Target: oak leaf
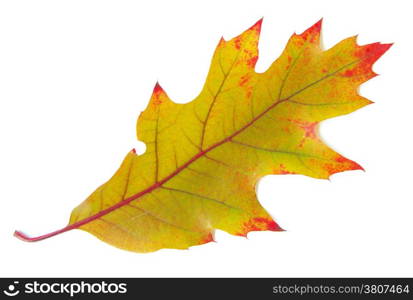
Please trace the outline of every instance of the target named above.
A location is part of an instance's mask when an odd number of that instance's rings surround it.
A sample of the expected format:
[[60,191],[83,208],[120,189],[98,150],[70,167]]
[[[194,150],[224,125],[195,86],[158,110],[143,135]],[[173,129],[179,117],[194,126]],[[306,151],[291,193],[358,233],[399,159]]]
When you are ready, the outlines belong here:
[[164,248],[183,249],[213,241],[214,229],[220,229],[234,235],[246,236],[249,231],[282,231],[280,227],[258,202],[255,189],[258,180],[268,174],[301,174],[316,178],[326,179],[334,173],[361,169],[360,165],[337,153],[322,142],[317,131],[318,124],[323,120],[352,112],[372,102],[357,94],[359,85],[375,76],[371,65],[392,45],[376,43],[361,46],[356,44],[356,37],[347,38],[328,50],[321,49],[320,42],[321,20],[301,34],[292,36],[280,57],[262,74],[254,70],[258,57],[258,43],[262,19],[242,34],[228,41],[221,39],[215,51],[205,85],[199,95],[191,102],[184,104],[174,103],[157,83],[148,106],[140,115],[137,125],[137,137],[147,145],[145,154],[137,155],[134,150],[130,151],[113,177],[71,212],[69,225],[60,230],[41,236],[32,238],[19,231],[14,232],[16,236],[26,241],[41,240],[72,229],[81,229],[116,247],[137,252],[149,252]]

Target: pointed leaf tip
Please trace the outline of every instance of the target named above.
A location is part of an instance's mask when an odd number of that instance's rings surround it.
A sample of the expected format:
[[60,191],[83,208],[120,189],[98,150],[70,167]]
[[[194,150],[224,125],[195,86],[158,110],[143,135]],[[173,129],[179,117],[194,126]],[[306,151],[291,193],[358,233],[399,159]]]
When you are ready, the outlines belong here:
[[300,34],[299,35],[300,37],[309,42],[314,43],[318,43],[320,39],[320,35],[322,26],[322,23],[323,19],[321,19],[318,21],[306,30]]
[[394,43],[382,43],[384,44],[380,44],[380,48],[383,52],[383,54],[389,49],[393,46]]
[[311,28],[315,31],[318,32],[320,32],[322,27],[323,18],[320,19],[320,20],[316,22],[313,26],[309,27]]
[[263,17],[261,18],[252,26],[251,27],[250,29],[252,30],[256,30],[259,34],[261,31],[263,19]]
[[163,90],[158,81],[157,81],[154,87],[153,92],[155,94],[157,94],[163,92]]
[[214,238],[213,233],[209,233],[201,242],[201,244],[207,244],[205,243],[215,242]]

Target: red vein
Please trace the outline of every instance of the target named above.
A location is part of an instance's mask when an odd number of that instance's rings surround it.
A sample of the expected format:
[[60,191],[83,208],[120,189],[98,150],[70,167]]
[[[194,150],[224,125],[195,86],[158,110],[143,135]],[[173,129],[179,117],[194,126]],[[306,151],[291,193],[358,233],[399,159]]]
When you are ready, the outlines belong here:
[[80,227],[105,215],[147,194],[160,187],[165,183],[174,177],[191,164],[207,153],[219,146],[231,140],[235,136],[253,124],[259,118],[277,105],[281,103],[286,101],[288,99],[284,99],[276,102],[248,123],[237,131],[228,137],[204,150],[200,151],[200,152],[178,168],[172,173],[163,179],[157,182],[148,188],[130,197],[123,200],[108,208],[103,210],[96,214],[88,217],[80,221],[67,226],[59,230],[43,235],[36,237],[29,237],[23,233],[19,231],[15,231],[14,236],[24,241],[33,242],[45,239]]
[[161,180],[156,182],[151,186],[134,195],[119,202],[112,206],[82,220],[50,233],[36,237],[30,237],[19,231],[14,231],[14,236],[24,241],[31,242],[39,241],[80,227],[105,215],[145,195],[160,187],[168,181],[173,178],[195,161],[204,156],[212,150],[230,141],[239,134],[249,127],[268,112],[278,105],[289,100],[293,97],[323,80],[332,76],[349,66],[362,60],[360,59],[344,66],[335,71],[324,76],[313,82],[293,93],[288,97],[275,102],[242,127],[229,136],[204,150],[202,150],[197,154],[170,174]]

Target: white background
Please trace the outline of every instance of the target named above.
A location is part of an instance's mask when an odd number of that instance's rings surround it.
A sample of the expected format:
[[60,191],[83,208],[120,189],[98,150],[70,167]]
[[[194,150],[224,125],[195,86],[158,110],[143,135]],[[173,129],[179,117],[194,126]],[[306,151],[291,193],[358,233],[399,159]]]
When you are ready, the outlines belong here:
[[[17,1],[1,1],[0,8],[0,253],[0,276],[326,276],[413,276],[412,133],[412,19],[408,1],[209,1]],[[72,209],[115,172],[126,153],[132,148],[145,149],[135,139],[135,124],[139,112],[144,109],[157,79],[176,102],[188,102],[197,95],[204,83],[213,51],[221,35],[228,39],[242,32],[264,15],[257,71],[264,71],[280,53],[292,32],[301,32],[324,16],[323,39],[326,49],[347,37],[358,34],[360,44],[379,41],[396,43],[373,68],[380,75],[362,86],[360,93],[376,103],[349,115],[323,122],[320,133],[326,142],[346,156],[360,163],[367,170],[347,172],[332,176],[331,181],[314,179],[302,176],[268,176],[260,182],[258,194],[262,204],[287,231],[250,233],[247,239],[217,231],[216,242],[183,250],[162,250],[148,255],[123,251],[103,243],[90,234],[76,230],[36,243],[25,243],[11,236],[17,228],[31,235],[43,234],[65,226]]]

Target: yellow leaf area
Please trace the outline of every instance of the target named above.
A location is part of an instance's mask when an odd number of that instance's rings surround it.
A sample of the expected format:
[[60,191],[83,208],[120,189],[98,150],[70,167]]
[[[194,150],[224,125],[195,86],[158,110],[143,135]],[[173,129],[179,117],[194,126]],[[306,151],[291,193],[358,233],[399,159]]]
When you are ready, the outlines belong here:
[[149,252],[164,248],[184,249],[213,241],[214,230],[219,229],[234,235],[246,236],[249,231],[282,231],[280,227],[258,202],[255,189],[259,178],[269,174],[301,174],[326,180],[333,173],[362,169],[358,164],[342,156],[324,144],[318,135],[317,128],[320,121],[354,111],[372,102],[357,94],[359,85],[377,75],[372,71],[372,64],[392,45],[376,43],[362,46],[357,45],[355,37],[347,38],[328,50],[321,49],[320,42],[321,20],[301,34],[292,36],[280,57],[262,74],[254,70],[258,57],[258,44],[261,26],[261,20],[240,35],[228,41],[221,39],[215,51],[205,85],[199,95],[193,101],[183,104],[174,103],[160,86],[156,85],[146,110],[140,114],[137,125],[137,138],[146,144],[147,151],[140,155],[129,151],[117,173],[72,212],[69,227],[82,229],[96,236],[103,241],[120,248],[138,252]]

